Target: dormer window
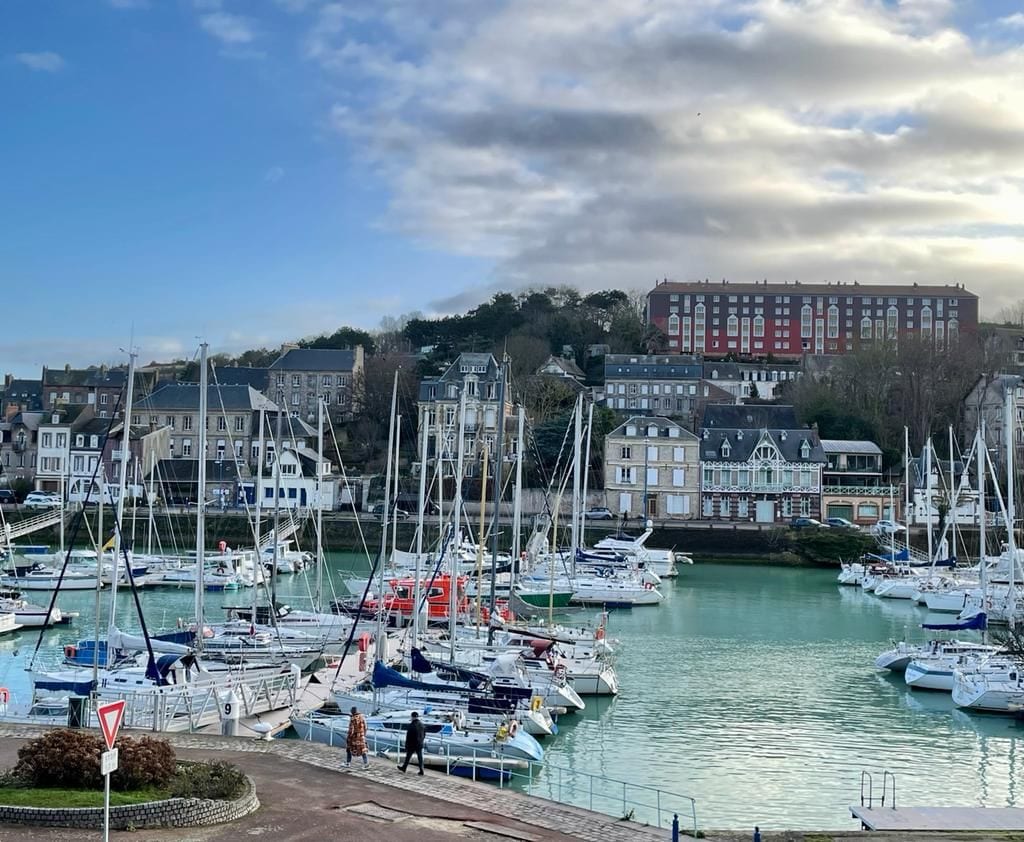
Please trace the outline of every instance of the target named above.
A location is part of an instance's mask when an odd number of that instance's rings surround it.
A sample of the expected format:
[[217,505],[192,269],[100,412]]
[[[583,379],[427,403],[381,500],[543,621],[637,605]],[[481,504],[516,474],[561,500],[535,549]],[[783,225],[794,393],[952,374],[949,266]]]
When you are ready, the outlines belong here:
[[742,430],[738,430],[736,434],[736,435],[738,441],[743,439],[743,432]]
[[656,425],[650,425],[647,429],[647,437],[658,437],[658,429]]
[[702,432],[702,439],[707,440],[709,437],[709,431],[706,427]]
[[809,459],[811,450],[809,443],[805,439],[801,445],[800,450],[801,458],[805,459]]
[[92,435],[90,438],[90,448],[98,448],[98,436]]
[[780,440],[784,442],[785,441],[787,440],[788,436],[787,432],[784,430],[780,432]]
[[79,433],[76,437],[76,447],[83,447],[85,442],[85,436]]
[[728,458],[731,452],[731,447],[728,440],[723,440],[721,448],[721,454],[723,458]]
[[637,436],[637,427],[634,425],[628,425],[626,428],[626,436]]

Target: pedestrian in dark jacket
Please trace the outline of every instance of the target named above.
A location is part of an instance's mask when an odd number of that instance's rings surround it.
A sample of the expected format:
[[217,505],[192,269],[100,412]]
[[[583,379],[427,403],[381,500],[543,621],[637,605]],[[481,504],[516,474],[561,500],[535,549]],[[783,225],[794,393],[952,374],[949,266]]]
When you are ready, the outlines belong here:
[[423,751],[425,732],[424,726],[417,713],[413,710],[410,722],[406,725],[405,748],[405,760],[398,768],[404,773],[414,753],[418,759],[419,775],[424,775]]

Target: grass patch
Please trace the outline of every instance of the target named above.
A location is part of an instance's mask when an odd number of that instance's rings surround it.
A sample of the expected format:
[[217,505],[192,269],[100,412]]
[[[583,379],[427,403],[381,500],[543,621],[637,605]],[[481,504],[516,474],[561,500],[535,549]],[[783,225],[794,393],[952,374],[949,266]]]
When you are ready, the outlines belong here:
[[[0,787],[0,805],[50,808],[103,807],[104,802],[103,790],[17,787]],[[151,788],[127,792],[112,791],[110,800],[111,806],[121,806],[165,799],[172,797],[168,788]]]

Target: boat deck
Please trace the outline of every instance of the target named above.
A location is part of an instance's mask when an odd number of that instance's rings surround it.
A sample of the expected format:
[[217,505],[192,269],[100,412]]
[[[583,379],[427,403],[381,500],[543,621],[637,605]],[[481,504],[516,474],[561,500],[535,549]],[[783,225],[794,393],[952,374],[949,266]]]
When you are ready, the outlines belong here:
[[857,805],[850,808],[853,817],[861,821],[865,828],[872,831],[904,832],[915,831],[1024,831],[1024,808],[996,807],[908,807],[893,808],[887,807],[870,808]]

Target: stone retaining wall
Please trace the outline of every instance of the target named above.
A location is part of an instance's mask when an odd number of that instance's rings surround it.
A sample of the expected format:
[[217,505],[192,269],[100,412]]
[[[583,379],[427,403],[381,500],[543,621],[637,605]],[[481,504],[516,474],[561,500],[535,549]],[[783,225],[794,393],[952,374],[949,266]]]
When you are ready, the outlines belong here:
[[[218,824],[233,821],[257,810],[260,805],[252,779],[246,776],[247,791],[236,800],[216,800],[192,798],[176,798],[110,808],[110,827],[117,830],[168,827],[191,827]],[[43,808],[0,805],[0,824],[30,825],[52,827],[101,828],[103,824],[103,808]]]

